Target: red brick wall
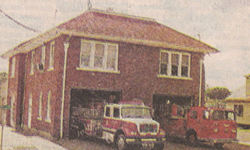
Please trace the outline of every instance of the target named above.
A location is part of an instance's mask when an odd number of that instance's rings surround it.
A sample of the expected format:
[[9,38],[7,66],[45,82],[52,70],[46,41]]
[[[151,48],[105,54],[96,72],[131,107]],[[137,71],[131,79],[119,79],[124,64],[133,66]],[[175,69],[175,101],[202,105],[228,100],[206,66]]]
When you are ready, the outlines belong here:
[[[11,106],[11,97],[14,96],[15,98],[14,114],[15,118],[14,123],[15,121],[16,127],[17,128],[19,128],[21,123],[20,111],[21,111],[23,99],[23,93],[24,93],[23,89],[24,85],[23,80],[24,82],[25,68],[24,66],[25,62],[25,54],[19,54],[15,56],[14,56],[16,60],[15,61],[15,72],[13,77],[11,77],[11,73],[10,72],[12,65],[12,61],[11,61],[13,57],[10,59],[9,64],[9,68],[8,87],[8,91],[7,104]],[[7,125],[10,125],[10,110],[8,110],[7,113]]]
[[118,69],[120,72],[119,74],[115,73],[100,72],[77,70],[75,69],[79,66],[80,44],[81,38],[71,38],[70,43],[68,54],[66,82],[65,100],[64,115],[64,133],[67,134],[69,122],[70,94],[71,88],[97,89],[100,90],[122,90],[122,99],[130,100],[135,98],[139,98],[143,99],[146,105],[152,106],[153,94],[178,95],[183,95],[194,96],[196,104],[198,104],[199,89],[200,73],[200,59],[204,56],[196,52],[191,54],[191,71],[190,73],[192,80],[188,80],[167,78],[161,78],[157,77],[159,70],[159,62],[160,48],[147,47],[145,46],[119,43],[119,50]]
[[[70,44],[68,52],[65,95],[64,116],[64,136],[68,134],[69,122],[70,96],[70,90],[73,88],[94,89],[103,90],[118,90],[122,91],[122,99],[130,100],[136,98],[143,99],[146,105],[152,106],[153,94],[178,95],[183,95],[194,96],[196,101],[198,103],[200,74],[200,65],[199,60],[204,56],[199,53],[191,53],[191,70],[190,75],[193,80],[189,80],[166,78],[161,78],[157,77],[159,70],[159,62],[160,48],[149,47],[138,45],[119,43],[118,61],[118,69],[121,73],[115,73],[99,72],[78,70],[76,69],[79,65],[80,43],[82,38],[71,37]],[[30,76],[31,52],[27,53],[25,68],[25,85],[23,121],[24,125],[27,125],[28,119],[28,113],[29,95],[32,91],[33,106],[32,119],[32,128],[49,132],[55,137],[59,137],[60,133],[61,98],[62,94],[64,55],[64,48],[63,43],[68,36],[62,36],[55,39],[55,61],[54,70],[48,71],[49,61],[49,52],[50,42],[46,43],[45,42],[46,50],[45,70],[41,72],[37,70],[34,70],[34,74]],[[51,122],[49,123],[45,121],[46,115],[47,99],[49,90],[52,92]],[[38,115],[39,95],[41,90],[43,94],[42,99],[43,103],[42,120],[37,119]],[[16,89],[17,78],[9,79],[9,93],[20,90],[21,89]],[[39,46],[36,50],[42,49]]]
[[[61,54],[63,46],[59,37],[55,41],[55,51],[54,68],[53,70],[49,70],[50,42],[44,44],[46,48],[45,55],[45,62],[44,71],[34,70],[34,74],[30,74],[31,62],[31,56],[32,52],[27,53],[26,62],[25,90],[24,119],[24,124],[27,125],[28,121],[28,112],[29,98],[29,94],[32,93],[32,99],[33,105],[32,114],[32,120],[31,127],[48,132],[50,132],[52,136],[59,137],[58,133],[54,133],[54,123],[59,121],[58,118],[60,118],[59,114],[61,107],[61,99],[60,95],[61,91],[58,91],[58,86],[62,81],[62,76],[60,73],[60,68],[59,64],[61,63]],[[51,122],[46,121],[47,111],[47,106],[48,94],[51,90]],[[42,90],[42,120],[37,119],[39,112],[39,95]],[[42,47],[39,47],[35,50],[41,50]],[[55,128],[59,128],[58,126]]]

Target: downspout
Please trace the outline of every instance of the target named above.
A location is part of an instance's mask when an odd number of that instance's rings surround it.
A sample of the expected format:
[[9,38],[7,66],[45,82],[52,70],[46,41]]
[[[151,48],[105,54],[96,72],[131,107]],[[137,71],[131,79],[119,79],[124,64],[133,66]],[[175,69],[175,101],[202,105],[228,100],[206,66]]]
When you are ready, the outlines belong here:
[[202,94],[202,89],[203,91],[202,84],[203,79],[202,81],[203,77],[203,58],[201,58],[200,61],[200,80],[199,84],[200,82],[199,87],[199,107],[201,106],[201,102],[202,96],[201,98]]
[[63,78],[62,92],[61,105],[61,109],[60,124],[60,137],[62,140],[63,136],[63,123],[64,107],[65,95],[65,91],[66,75],[67,59],[67,54],[69,46],[69,40],[71,36],[69,36],[64,43],[64,63]]

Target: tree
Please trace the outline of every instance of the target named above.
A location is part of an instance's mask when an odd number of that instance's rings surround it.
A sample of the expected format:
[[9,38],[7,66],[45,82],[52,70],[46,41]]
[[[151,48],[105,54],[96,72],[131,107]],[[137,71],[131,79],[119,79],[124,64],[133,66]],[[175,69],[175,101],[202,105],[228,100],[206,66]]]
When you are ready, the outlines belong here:
[[206,94],[206,96],[210,98],[210,99],[214,99],[223,100],[228,97],[231,93],[228,89],[229,88],[223,87],[213,87],[215,88],[211,88],[207,89]]

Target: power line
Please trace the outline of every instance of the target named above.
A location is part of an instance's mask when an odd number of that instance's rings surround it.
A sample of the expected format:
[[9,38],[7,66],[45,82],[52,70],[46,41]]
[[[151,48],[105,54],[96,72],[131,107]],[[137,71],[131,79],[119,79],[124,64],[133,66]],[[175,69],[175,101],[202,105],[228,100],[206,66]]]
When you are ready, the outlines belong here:
[[2,13],[8,18],[20,26],[21,26],[26,29],[29,30],[34,31],[32,32],[37,32],[41,33],[41,31],[34,29],[31,28],[26,26],[23,24],[19,22],[13,18],[8,15],[0,9],[0,13]]

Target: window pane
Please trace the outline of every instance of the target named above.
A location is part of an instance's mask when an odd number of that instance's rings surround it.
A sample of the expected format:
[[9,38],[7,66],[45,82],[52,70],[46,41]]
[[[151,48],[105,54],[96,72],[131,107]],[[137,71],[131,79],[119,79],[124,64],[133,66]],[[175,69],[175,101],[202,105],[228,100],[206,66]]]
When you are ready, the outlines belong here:
[[106,112],[105,116],[108,117],[110,117],[110,108],[108,107],[106,107]]
[[120,114],[119,113],[119,108],[114,108],[114,112],[113,116],[116,118],[119,118]]
[[103,63],[104,51],[104,45],[102,44],[96,44],[95,47],[95,56],[94,63],[94,67],[97,67],[102,68],[103,67]]
[[42,92],[40,92],[39,99],[39,113],[38,117],[41,118],[42,116]]
[[177,65],[179,64],[179,55],[177,54],[172,54],[171,63]]
[[53,42],[51,42],[50,49],[50,55],[49,64],[49,68],[53,68],[54,64],[54,57],[55,43]]
[[108,70],[109,69],[116,70],[116,56],[117,50],[116,46],[110,45],[108,46],[108,50],[107,65]]
[[239,105],[239,116],[243,117],[243,105]]
[[80,67],[89,66],[90,60],[91,45],[91,43],[87,42],[82,42],[81,48],[80,63]]
[[167,75],[167,64],[161,64],[161,69],[160,72],[161,70],[160,74]]
[[51,92],[50,90],[48,94],[47,105],[47,116],[46,120],[50,121],[51,119]]
[[181,72],[181,76],[184,77],[188,77],[188,66],[182,66],[181,69],[182,69]]
[[189,64],[189,56],[187,55],[182,55],[182,65],[188,66]]
[[12,62],[11,70],[11,76],[14,76],[15,72],[15,59],[17,58],[13,57],[12,60],[11,64]]
[[171,74],[173,76],[178,76],[178,66],[176,65],[172,65]]
[[168,63],[168,53],[164,52],[162,52],[161,55],[161,63]]

